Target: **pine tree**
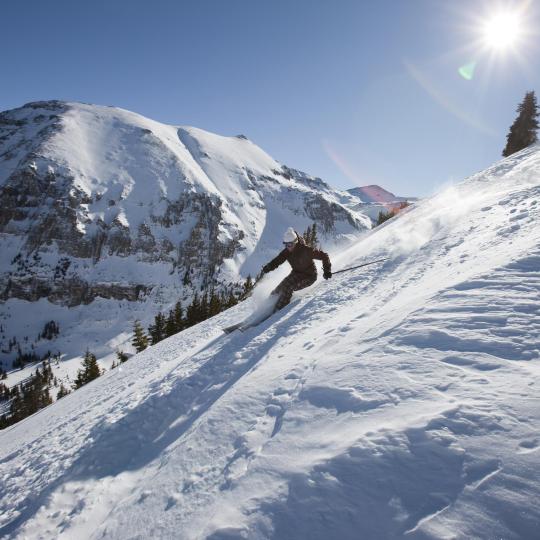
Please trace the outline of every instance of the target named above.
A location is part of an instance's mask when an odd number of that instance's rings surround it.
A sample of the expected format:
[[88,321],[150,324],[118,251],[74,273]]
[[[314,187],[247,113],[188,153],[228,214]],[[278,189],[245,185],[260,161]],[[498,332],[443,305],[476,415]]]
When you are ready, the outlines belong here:
[[175,324],[176,332],[178,332],[184,329],[185,322],[183,316],[183,309],[180,301],[178,301],[175,305],[174,311],[175,317]]
[[208,306],[209,318],[221,312],[222,310],[222,303],[219,295],[216,293],[214,288],[212,288],[209,301],[209,308]]
[[59,325],[53,319],[45,324],[44,328],[39,337],[45,339],[51,340],[59,334]]
[[57,396],[57,400],[61,399],[62,398],[71,393],[71,391],[65,386],[64,386],[63,382],[62,382],[58,391]]
[[200,303],[199,298],[197,292],[195,292],[194,296],[191,303],[188,307],[186,313],[186,325],[189,327],[195,325],[199,321],[200,307]]
[[308,226],[306,230],[303,234],[302,236],[304,241],[306,245],[311,246],[311,234],[312,234],[311,230],[311,226]]
[[310,226],[308,226],[306,230],[302,236],[306,244],[307,245],[313,248],[318,248],[318,242],[319,242],[317,230],[317,225],[315,222]]
[[126,362],[129,358],[128,354],[124,352],[121,350],[117,350],[116,353],[117,358],[119,362],[119,364]]
[[312,226],[312,230],[311,245],[314,248],[318,248],[319,241],[317,228],[317,224],[314,222]]
[[209,317],[208,294],[205,292],[201,299],[198,317],[198,321],[196,322],[201,322],[205,320]]
[[189,286],[187,285],[191,284],[190,273],[190,269],[188,266],[185,271],[184,276],[182,282],[184,286]]
[[171,310],[168,317],[167,318],[165,326],[165,331],[166,337],[169,337],[177,333],[178,330],[176,324],[175,311]]
[[154,317],[154,324],[149,327],[148,331],[151,337],[152,345],[154,345],[166,337],[165,328],[166,323],[165,316],[160,312]]
[[10,415],[4,415],[0,424],[4,427],[11,425],[25,418],[52,403],[47,382],[47,376],[44,377],[42,373],[37,369],[35,375],[31,376],[30,380],[23,384],[19,385],[12,389],[12,401],[10,407]]
[[50,365],[50,361],[48,360],[44,360],[42,364],[42,375],[41,373],[42,380],[44,384],[50,385],[53,380],[54,376]]
[[137,353],[141,352],[148,347],[148,338],[145,333],[139,321],[137,319],[134,324],[134,335],[132,340],[132,344],[135,349]]
[[537,100],[534,91],[526,92],[525,98],[519,105],[517,109],[518,115],[511,127],[507,137],[507,143],[502,153],[505,158],[529,146],[537,141],[537,130],[539,126],[538,119],[539,114]]
[[394,217],[395,213],[394,211],[385,212],[381,210],[378,215],[378,217],[376,223],[377,226],[380,225],[391,218]]
[[251,275],[248,275],[243,285],[243,291],[242,298],[246,298],[253,289],[254,287],[253,281],[251,277]]
[[101,371],[97,362],[97,357],[87,349],[84,357],[82,361],[82,368],[78,372],[73,387],[75,389],[77,389],[93,380],[97,378],[101,375]]
[[0,383],[0,401],[7,401],[9,398],[10,394],[9,389],[7,386],[2,383]]
[[226,308],[228,308],[238,304],[238,299],[234,293],[234,290],[231,288],[229,292],[228,297],[226,303]]

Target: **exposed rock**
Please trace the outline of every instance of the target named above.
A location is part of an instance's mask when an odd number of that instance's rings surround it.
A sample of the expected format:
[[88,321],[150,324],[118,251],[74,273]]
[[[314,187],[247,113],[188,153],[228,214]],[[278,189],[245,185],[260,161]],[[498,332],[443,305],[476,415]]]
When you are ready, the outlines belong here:
[[33,302],[43,299],[66,308],[89,304],[98,298],[140,304],[151,301],[160,306],[190,296],[201,287],[241,281],[249,274],[254,275],[282,241],[273,222],[301,229],[314,222],[327,242],[359,233],[369,227],[369,219],[342,204],[343,195],[320,179],[279,164],[244,136],[223,137],[194,128],[166,126],[122,109],[52,101],[36,102],[0,114],[0,249],[7,254],[0,263],[0,302],[18,299]]

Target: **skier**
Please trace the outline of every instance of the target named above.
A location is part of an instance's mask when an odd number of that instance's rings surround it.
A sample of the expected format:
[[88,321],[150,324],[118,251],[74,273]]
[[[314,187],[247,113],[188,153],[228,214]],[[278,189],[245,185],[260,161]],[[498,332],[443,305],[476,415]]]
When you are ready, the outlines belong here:
[[306,245],[302,237],[297,234],[292,227],[289,227],[284,234],[283,241],[285,248],[271,261],[262,268],[263,273],[267,273],[274,270],[287,260],[292,268],[291,273],[273,290],[272,295],[279,295],[275,307],[275,311],[279,310],[285,306],[290,302],[293,292],[307,287],[313,284],[317,278],[317,271],[314,263],[314,259],[322,260],[323,264],[323,275],[324,279],[328,279],[332,277],[331,268],[331,263],[328,254],[322,251]]

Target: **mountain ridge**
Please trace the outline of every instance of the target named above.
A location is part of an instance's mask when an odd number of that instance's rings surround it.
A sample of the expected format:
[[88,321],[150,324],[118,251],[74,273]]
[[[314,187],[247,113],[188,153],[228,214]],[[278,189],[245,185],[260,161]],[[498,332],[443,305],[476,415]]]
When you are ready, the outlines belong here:
[[346,190],[361,199],[365,203],[375,203],[373,202],[386,203],[399,202],[416,201],[418,197],[408,197],[398,196],[376,184],[372,184],[364,186],[360,186]]

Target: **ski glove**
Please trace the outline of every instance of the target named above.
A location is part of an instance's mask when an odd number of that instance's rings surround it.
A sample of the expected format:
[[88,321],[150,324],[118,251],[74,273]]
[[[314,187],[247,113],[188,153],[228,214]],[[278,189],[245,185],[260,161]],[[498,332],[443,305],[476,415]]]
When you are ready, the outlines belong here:
[[323,274],[324,279],[326,279],[326,280],[331,278],[332,276],[332,275],[331,271],[325,271]]

